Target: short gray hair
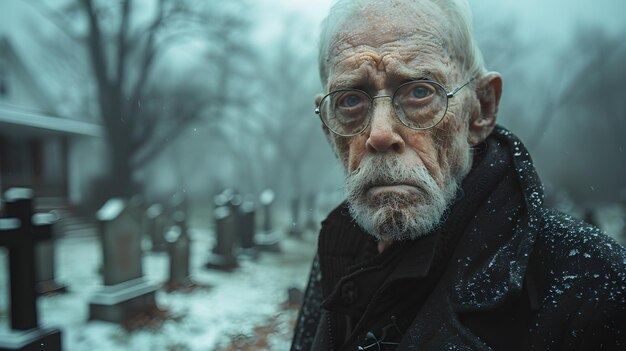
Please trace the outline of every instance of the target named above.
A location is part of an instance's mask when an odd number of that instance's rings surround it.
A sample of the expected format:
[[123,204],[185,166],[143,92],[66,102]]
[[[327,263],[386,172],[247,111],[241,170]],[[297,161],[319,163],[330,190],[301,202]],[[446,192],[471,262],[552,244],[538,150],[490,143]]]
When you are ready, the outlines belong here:
[[[469,77],[478,77],[486,72],[483,56],[473,36],[472,13],[467,0],[422,0],[429,1],[437,6],[448,16],[451,38],[449,38],[450,44],[455,51],[457,59],[461,61],[462,66]],[[344,22],[350,15],[369,4],[376,2],[378,0],[335,0],[326,18],[322,21],[321,26],[319,53],[319,70],[322,83],[326,85],[329,73],[328,68],[331,41]],[[416,0],[396,0],[396,3],[414,4]]]

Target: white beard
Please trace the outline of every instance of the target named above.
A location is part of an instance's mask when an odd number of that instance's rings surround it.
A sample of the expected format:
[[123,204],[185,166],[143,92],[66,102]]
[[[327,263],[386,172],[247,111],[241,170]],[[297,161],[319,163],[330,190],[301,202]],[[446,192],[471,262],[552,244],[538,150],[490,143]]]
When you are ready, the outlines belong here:
[[[358,170],[347,175],[346,180],[347,199],[352,217],[365,231],[379,240],[388,240],[395,241],[412,240],[428,234],[439,226],[460,185],[462,178],[468,173],[471,163],[469,148],[465,147],[459,158],[462,163],[454,174],[448,166],[447,182],[442,190],[438,185],[435,180],[424,167],[412,167],[402,164],[400,158],[396,156],[374,156],[363,159]],[[373,196],[368,194],[368,189],[374,184],[396,184],[399,183],[410,183],[416,185],[416,190],[409,192],[389,192]]]

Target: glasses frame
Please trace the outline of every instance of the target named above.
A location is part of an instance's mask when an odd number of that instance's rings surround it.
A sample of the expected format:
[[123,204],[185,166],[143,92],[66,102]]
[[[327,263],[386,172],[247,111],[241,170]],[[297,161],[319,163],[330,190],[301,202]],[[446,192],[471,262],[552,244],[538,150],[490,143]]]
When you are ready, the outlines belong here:
[[[321,99],[319,104],[315,109],[315,114],[318,115],[323,124],[332,132],[337,135],[345,137],[349,137],[358,135],[364,132],[370,125],[372,118],[372,112],[375,99],[384,98],[391,98],[392,106],[395,99],[396,94],[405,86],[416,83],[425,83],[432,84],[441,89],[445,93],[446,99],[446,105],[441,118],[434,124],[428,127],[414,127],[409,125],[401,118],[400,118],[398,113],[394,113],[401,123],[408,128],[414,130],[427,130],[436,126],[445,118],[449,104],[449,99],[453,98],[461,89],[469,84],[477,78],[471,78],[466,82],[449,92],[446,89],[443,85],[432,80],[424,79],[411,80],[400,85],[395,89],[393,95],[381,95],[371,96],[363,90],[357,89],[339,89],[328,93]],[[334,94],[342,92],[348,92],[350,91],[358,92],[367,96],[370,101],[370,105],[368,109],[368,117],[366,122],[362,128],[356,132],[352,133],[340,133],[334,130],[325,121],[320,109],[324,101],[329,97]]]

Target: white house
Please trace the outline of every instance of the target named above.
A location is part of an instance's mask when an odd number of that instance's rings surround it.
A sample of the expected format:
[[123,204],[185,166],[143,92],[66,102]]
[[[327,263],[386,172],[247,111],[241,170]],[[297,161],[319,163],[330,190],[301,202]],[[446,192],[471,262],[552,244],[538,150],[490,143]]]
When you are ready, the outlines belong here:
[[37,81],[37,74],[28,67],[8,38],[0,36],[0,189],[3,193],[7,188],[18,186],[33,188],[37,197],[47,199],[56,204],[73,206],[81,203],[94,178],[102,173],[103,156],[102,127],[98,124],[86,121],[78,116],[57,116],[55,107]]

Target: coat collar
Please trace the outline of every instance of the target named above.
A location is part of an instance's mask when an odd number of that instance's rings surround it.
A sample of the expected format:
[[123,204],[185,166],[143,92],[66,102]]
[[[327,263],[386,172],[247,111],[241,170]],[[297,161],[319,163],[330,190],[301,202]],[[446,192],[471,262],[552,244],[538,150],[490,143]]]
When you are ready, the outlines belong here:
[[[502,127],[497,127],[487,140],[483,158],[476,164],[464,183],[464,190],[472,185],[483,186],[490,189],[489,196],[479,203],[471,204],[477,209],[472,216],[443,276],[402,340],[400,349],[409,349],[417,345],[421,349],[430,349],[429,345],[440,347],[448,344],[457,346],[466,345],[473,350],[489,349],[459,321],[459,315],[470,312],[485,312],[496,309],[508,300],[521,295],[528,262],[541,224],[541,209],[543,205],[543,194],[542,187],[527,151],[519,139]],[[467,215],[470,205],[461,200],[456,205],[468,208],[458,212],[462,215]],[[495,168],[503,172],[500,177],[490,177]]]
[[447,287],[458,311],[490,309],[497,307],[510,295],[516,295],[521,292],[530,254],[535,242],[538,228],[541,228],[541,209],[543,205],[543,192],[542,187],[527,150],[518,138],[502,127],[498,127],[487,141],[486,153],[480,165],[475,166],[475,173],[486,174],[485,168],[491,168],[498,164],[507,164],[507,171],[500,183],[495,186],[469,225],[470,232],[463,237],[456,250],[453,259],[462,264],[450,266],[447,272],[455,283],[454,287]]
[[[439,247],[452,247],[454,251],[444,267],[443,276],[428,298],[404,337],[401,345],[444,345],[449,342],[458,345],[469,345],[473,349],[481,349],[481,342],[458,321],[461,313],[486,311],[498,308],[508,299],[521,293],[525,274],[540,223],[543,196],[542,187],[527,151],[519,139],[505,129],[498,126],[475,155],[472,170],[464,180],[460,195],[452,206],[446,221],[436,232],[424,238],[431,238],[418,245],[419,240],[412,243],[401,243],[385,255],[377,255],[375,239],[363,232],[350,216],[345,203],[333,211],[323,223],[318,250],[322,275],[323,296],[328,297],[326,307],[336,307],[341,291],[337,283],[352,274],[356,276],[361,268],[373,269],[362,276],[368,279],[383,279],[374,277],[375,267],[385,262],[396,262],[397,269],[384,280],[404,276],[419,278],[431,273]],[[426,250],[407,255],[401,254],[414,247]],[[437,340],[438,335],[445,335],[446,340]],[[399,257],[407,261],[399,262]]]

